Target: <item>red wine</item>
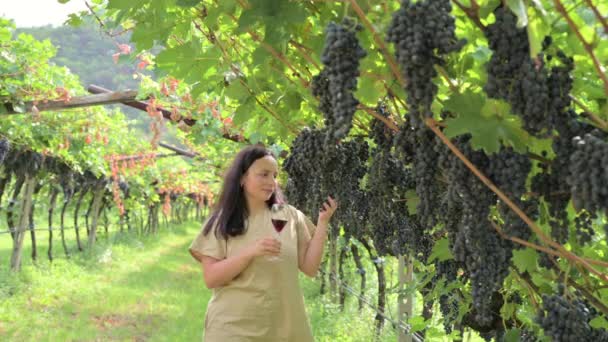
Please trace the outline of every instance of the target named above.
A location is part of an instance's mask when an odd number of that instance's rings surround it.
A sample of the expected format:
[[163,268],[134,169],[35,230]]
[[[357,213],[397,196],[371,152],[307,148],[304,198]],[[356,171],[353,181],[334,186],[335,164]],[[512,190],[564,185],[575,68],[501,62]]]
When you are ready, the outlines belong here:
[[272,218],[272,222],[275,229],[279,234],[285,226],[288,221],[287,220],[273,219]]

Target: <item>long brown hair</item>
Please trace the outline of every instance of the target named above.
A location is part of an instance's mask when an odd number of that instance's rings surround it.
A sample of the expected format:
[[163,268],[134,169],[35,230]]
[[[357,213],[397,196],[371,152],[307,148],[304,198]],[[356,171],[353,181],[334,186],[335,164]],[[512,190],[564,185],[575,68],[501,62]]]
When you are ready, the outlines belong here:
[[[244,190],[240,184],[242,177],[256,160],[268,156],[276,158],[272,152],[261,145],[252,145],[244,148],[237,154],[230,167],[225,174],[222,189],[217,203],[214,208],[211,216],[204,228],[203,234],[206,235],[216,226],[215,231],[216,236],[226,239],[240,235],[245,232],[244,222],[248,215]],[[266,202],[269,208],[276,203],[284,203],[285,199],[283,194],[277,184],[275,191],[270,198]]]

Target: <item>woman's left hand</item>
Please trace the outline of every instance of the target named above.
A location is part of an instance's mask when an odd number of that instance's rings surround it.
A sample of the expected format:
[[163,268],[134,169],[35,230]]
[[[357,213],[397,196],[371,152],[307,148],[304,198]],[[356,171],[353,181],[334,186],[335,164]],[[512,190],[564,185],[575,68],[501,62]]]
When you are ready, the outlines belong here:
[[321,222],[328,223],[331,218],[336,210],[338,206],[337,202],[330,196],[328,196],[328,198],[327,202],[324,202],[319,212],[319,219],[318,217],[319,222]]

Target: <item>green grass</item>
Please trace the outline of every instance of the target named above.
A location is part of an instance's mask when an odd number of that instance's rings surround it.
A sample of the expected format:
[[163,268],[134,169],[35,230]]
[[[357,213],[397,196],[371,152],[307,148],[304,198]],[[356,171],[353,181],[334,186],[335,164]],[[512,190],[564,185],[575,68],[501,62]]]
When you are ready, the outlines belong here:
[[[200,271],[187,254],[186,249],[196,229],[196,224],[190,224],[156,236],[138,238],[131,234],[115,234],[110,241],[101,240],[95,249],[88,253],[75,253],[69,260],[62,257],[57,259],[51,264],[43,258],[36,266],[26,256],[23,270],[18,274],[11,274],[7,269],[10,252],[6,245],[11,243],[10,236],[5,236],[0,243],[0,304],[0,340],[39,341],[92,340],[200,340],[205,305],[211,293],[203,287]],[[29,243],[23,254],[29,256]],[[38,235],[40,239],[46,238],[43,233]],[[59,248],[57,255],[62,255],[63,251]]]
[[[39,248],[39,261],[35,265],[30,258],[31,249],[28,235],[25,240],[23,270],[19,273],[11,273],[8,268],[12,243],[10,235],[0,235],[0,340],[21,341],[201,341],[205,309],[211,293],[204,285],[200,269],[187,252],[187,248],[197,232],[199,225],[191,222],[168,230],[163,227],[158,235],[145,237],[127,233],[115,233],[106,238],[102,235],[93,251],[82,253],[76,252],[73,231],[69,232],[66,238],[70,246],[71,259],[65,258],[59,237],[55,235],[54,247],[56,259],[51,265],[46,258],[47,232],[36,232]],[[372,341],[374,332],[373,313],[367,309],[361,313],[357,312],[355,298],[349,300],[344,312],[327,302],[326,296],[319,296],[319,281],[302,277],[301,282],[316,341]],[[384,330],[381,341],[396,341],[394,332],[390,328]],[[85,231],[81,237],[85,241]]]

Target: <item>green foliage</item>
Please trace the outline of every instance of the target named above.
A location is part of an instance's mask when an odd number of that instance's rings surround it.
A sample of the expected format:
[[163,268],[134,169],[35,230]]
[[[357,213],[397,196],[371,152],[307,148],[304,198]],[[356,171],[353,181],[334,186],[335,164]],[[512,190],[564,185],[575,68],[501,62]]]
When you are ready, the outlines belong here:
[[[373,108],[379,99],[387,100],[397,123],[407,118],[405,96],[391,64],[392,48],[383,42],[391,14],[399,3],[311,1],[307,2],[261,0],[237,1],[147,1],[111,0],[94,6],[109,30],[129,30],[130,36],[122,38],[135,44],[134,56],[154,52],[151,67],[161,78],[144,77],[139,89],[142,96],[152,95],[167,108],[178,107],[198,122],[178,135],[192,142],[205,160],[194,166],[223,166],[241,144],[225,137],[233,134],[253,142],[260,141],[284,150],[303,126],[320,126],[322,120],[316,109],[316,102],[308,88],[312,77],[319,71],[324,29],[329,22],[352,16],[366,27],[358,35],[369,56],[363,60],[357,95],[364,107]],[[450,55],[441,66],[443,75],[435,80],[439,88],[437,99],[432,108],[437,119],[446,112],[452,114],[443,123],[448,137],[471,133],[473,147],[491,153],[498,151],[501,145],[510,145],[520,152],[541,153],[548,150],[547,158],[552,158],[551,141],[532,138],[522,128],[521,123],[505,102],[488,99],[483,91],[487,76],[485,65],[491,53],[480,27],[495,22],[493,12],[500,0],[461,1],[465,6],[480,5],[477,14],[466,13],[458,6],[454,6],[458,36],[469,42],[460,52]],[[52,117],[42,115],[44,125],[35,131],[26,127],[36,124],[31,118],[10,119],[0,124],[0,130],[14,140],[40,150],[57,146],[68,137],[77,137],[73,148],[59,154],[76,165],[91,163],[103,170],[99,152],[138,150],[120,118],[115,121],[103,112],[80,116],[70,112],[75,122],[65,125],[64,112]],[[552,36],[554,48],[562,50],[575,61],[573,96],[586,108],[607,122],[608,118],[607,95],[593,60],[578,36],[555,9],[555,2],[550,0],[507,0],[506,5],[516,14],[520,27],[526,26],[533,58],[540,51],[545,34]],[[18,107],[37,96],[52,97],[57,84],[83,93],[72,76],[47,62],[53,55],[52,46],[24,34],[11,41],[13,28],[0,23],[0,44],[9,46],[0,53],[0,112],[7,110],[3,102],[8,101]],[[581,1],[562,0],[579,32],[601,64],[608,60],[608,39],[593,11]],[[535,296],[553,291],[556,280],[555,272],[537,269],[538,252],[530,248],[514,251],[513,264],[517,272],[529,274],[532,287],[539,289]],[[94,125],[110,125],[116,145],[108,147],[86,146],[81,143],[84,117]],[[82,60],[77,55],[86,55],[87,60],[103,58],[96,66],[111,63],[110,55],[117,50],[114,44],[90,46],[87,40],[61,58]],[[607,248],[602,234],[588,246],[579,246],[571,239],[565,247],[585,257],[601,260],[606,258]],[[535,308],[528,299],[523,306],[504,305],[502,316],[534,327]],[[458,282],[436,288],[428,297],[435,298],[462,288],[461,319],[470,306],[470,289]],[[137,195],[152,198],[155,192],[145,185],[150,179],[163,176],[158,168],[133,177]],[[505,294],[530,292],[514,271],[505,282]],[[371,117],[359,110],[352,135],[366,135]],[[433,261],[450,259],[447,239],[442,239],[432,250]],[[111,71],[101,77],[113,85],[132,82]],[[411,192],[406,194],[408,209],[413,212],[417,198]],[[580,278],[581,274],[562,263],[559,271]],[[162,89],[172,80],[179,81],[179,86],[169,94]],[[84,74],[92,74],[91,66],[84,63],[74,68]],[[90,28],[70,38],[74,41],[92,35]],[[419,269],[429,272],[418,285],[428,283],[434,272],[419,265]],[[596,1],[600,13],[608,13],[608,4]],[[511,328],[505,338],[512,341],[520,331]],[[416,318],[410,322],[421,328],[429,322]],[[216,178],[213,172],[200,172],[195,177]],[[544,210],[540,222],[543,229],[549,230]],[[359,6],[372,27],[357,16]],[[592,287],[601,288],[599,279],[591,276]],[[593,320],[595,326],[605,326],[605,320]],[[605,298],[608,293],[597,289],[598,298]],[[122,56],[123,61],[132,62],[134,57]],[[168,163],[160,169],[178,168]],[[595,225],[606,224],[602,217]],[[476,23],[468,15],[478,15]],[[233,126],[225,125],[229,118]]]
[[437,240],[434,245],[428,260],[432,261],[436,260],[440,262],[446,260],[453,259],[453,256],[449,248],[449,240],[446,238],[442,238],[444,239]]
[[[100,29],[96,21],[89,17],[82,18],[76,14],[71,14],[70,26],[53,27],[49,26],[30,28],[17,28],[13,34],[26,33],[41,41],[49,41],[57,52],[48,60],[57,65],[69,68],[72,74],[78,75],[83,88],[93,84],[111,90],[138,89],[141,78],[138,74],[152,77],[152,72],[149,68],[137,69],[138,60],[132,54],[128,56],[121,55],[118,63],[113,62],[112,55],[119,52],[118,44],[129,44],[130,32],[110,38]],[[141,111],[122,105],[121,109],[141,132],[143,136],[148,130],[148,123],[142,116]],[[117,104],[109,107],[118,108]]]
[[[110,166],[107,159],[111,156],[127,156],[142,153],[150,153],[150,144],[140,131],[130,126],[130,122],[124,114],[117,110],[107,110],[101,107],[90,107],[61,111],[54,111],[5,116],[0,123],[0,134],[11,142],[17,148],[30,149],[46,155],[58,157],[77,172],[91,171],[98,176],[110,177]],[[0,103],[5,110],[8,105],[19,108],[26,101],[41,101],[57,99],[66,100],[65,95],[76,96],[88,94],[81,85],[78,77],[65,68],[53,63],[56,50],[49,39],[41,41],[26,33],[13,34],[14,28],[4,19],[0,24],[0,32],[8,32],[0,43],[7,48],[0,55],[0,75],[8,75],[0,78]],[[131,192],[137,200],[127,202],[127,208],[139,208],[139,201],[160,201],[155,188],[149,185],[154,180],[162,180],[161,171],[174,172],[191,168],[193,163],[174,159],[170,162],[162,161],[155,166],[146,168],[143,172],[133,173],[126,175],[131,186]],[[36,35],[49,36],[68,47],[62,50],[64,61],[74,65],[78,70],[80,61],[85,65],[83,56],[77,57],[75,47],[82,41],[88,41],[94,29],[90,26],[75,33],[71,28],[52,29],[48,27],[32,30]],[[96,73],[87,68],[104,68],[104,63],[85,53],[85,58],[91,58],[85,69],[80,69],[81,73]],[[192,180],[212,180],[213,174],[200,175],[198,171],[191,171]],[[108,50],[102,58],[113,63]],[[95,75],[86,75],[92,78],[98,80]],[[110,80],[107,82],[118,82],[121,80]],[[136,116],[146,115],[140,112]],[[116,85],[109,88],[120,88]],[[72,57],[77,61],[72,63]]]
[[55,65],[69,66],[70,71],[78,76],[84,86],[95,84],[102,87],[115,90],[126,89],[137,89],[139,81],[132,77],[136,70],[135,64],[130,65],[122,63],[118,64],[114,63],[111,55],[119,51],[117,44],[125,44],[129,42],[128,34],[111,39],[104,34],[91,19],[86,19],[79,27],[67,26],[58,27],[46,26],[31,28],[20,28],[15,31],[16,34],[26,33],[41,41],[47,40],[55,46],[57,51],[51,60]]

